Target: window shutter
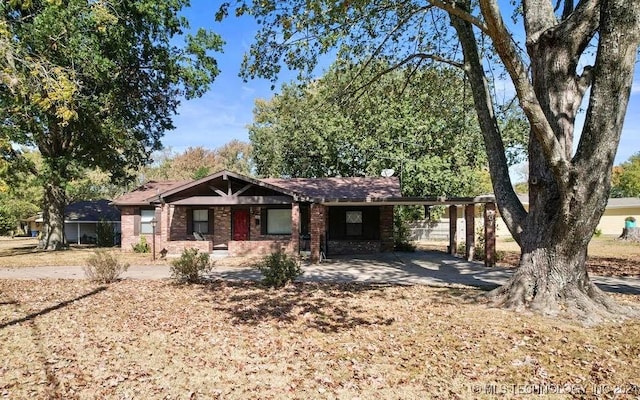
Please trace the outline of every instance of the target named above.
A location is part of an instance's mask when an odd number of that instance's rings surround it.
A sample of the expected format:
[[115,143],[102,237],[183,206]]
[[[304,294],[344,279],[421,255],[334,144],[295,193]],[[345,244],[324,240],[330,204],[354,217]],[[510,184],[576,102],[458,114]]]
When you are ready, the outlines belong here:
[[187,222],[186,233],[188,235],[192,235],[193,233],[193,210],[187,207],[186,212],[186,218]]
[[215,214],[214,209],[209,209],[208,212],[208,232],[211,236],[214,232],[214,218]]
[[261,216],[260,221],[260,229],[261,235],[266,235],[267,233],[267,217],[268,213],[266,208],[261,208],[260,212]]
[[140,208],[136,207],[134,210],[133,232],[133,236],[138,236],[140,233],[140,225],[141,221]]

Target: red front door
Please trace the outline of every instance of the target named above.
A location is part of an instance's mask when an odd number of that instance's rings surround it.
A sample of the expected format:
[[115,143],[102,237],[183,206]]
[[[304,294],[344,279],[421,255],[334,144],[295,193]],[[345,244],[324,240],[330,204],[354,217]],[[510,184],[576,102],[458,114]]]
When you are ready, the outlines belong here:
[[236,241],[245,241],[249,239],[249,225],[250,219],[248,210],[233,210],[233,240]]

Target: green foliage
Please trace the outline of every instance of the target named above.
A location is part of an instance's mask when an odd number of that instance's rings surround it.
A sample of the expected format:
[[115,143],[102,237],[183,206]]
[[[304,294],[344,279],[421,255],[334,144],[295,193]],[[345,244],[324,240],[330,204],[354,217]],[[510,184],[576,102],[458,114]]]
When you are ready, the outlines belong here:
[[625,162],[619,166],[614,168],[612,178],[612,182],[611,197],[640,197],[640,151],[632,156]]
[[135,253],[149,253],[151,250],[149,245],[147,242],[146,236],[141,236],[138,243],[134,244],[132,244],[132,248]]
[[129,263],[122,263],[115,254],[109,252],[104,250],[98,250],[87,259],[87,264],[84,268],[85,274],[89,280],[102,283],[110,283],[116,281],[122,273],[126,272],[129,267]]
[[210,272],[213,266],[207,253],[199,253],[199,249],[191,248],[189,249],[184,249],[181,255],[178,259],[172,261],[170,270],[173,279],[183,283],[198,283],[202,278],[203,274]]
[[113,247],[115,244],[115,231],[114,227],[112,223],[104,220],[102,220],[97,224],[96,229],[97,241],[96,243],[98,247]]
[[394,238],[394,250],[401,251],[412,252],[416,250],[416,246],[410,239],[410,229],[408,225],[408,221],[416,220],[421,218],[421,214],[420,209],[423,207],[399,206],[394,207],[394,220],[393,218],[394,228],[393,234]]
[[257,265],[258,270],[264,275],[263,282],[267,286],[279,288],[285,286],[288,282],[292,282],[303,273],[302,272],[299,261],[283,252],[279,251],[265,256]]
[[[148,161],[150,152],[161,147],[160,139],[164,132],[173,127],[171,120],[182,98],[190,98],[202,95],[219,71],[210,53],[221,50],[223,42],[216,34],[201,29],[193,34],[188,33],[188,23],[178,12],[189,4],[187,0],[146,0],[107,2],[100,1],[70,0],[30,2],[24,9],[18,2],[0,3],[0,92],[1,137],[13,143],[38,148],[43,157],[38,173],[45,191],[45,204],[50,210],[44,214],[45,223],[62,220],[61,213],[67,201],[59,189],[66,190],[69,183],[81,177],[87,169],[109,171],[109,178],[115,182],[126,180],[134,169]],[[63,238],[63,232],[57,231],[51,234]]]
[[254,158],[258,175],[275,177],[378,176],[383,169],[393,168],[400,179],[405,195],[414,196],[446,195],[451,196],[475,195],[492,191],[489,177],[484,167],[486,163],[479,129],[473,109],[472,99],[462,73],[450,68],[424,68],[413,72],[413,80],[406,82],[408,70],[401,69],[379,78],[364,90],[361,96],[349,96],[348,87],[362,85],[375,77],[362,74],[355,83],[340,75],[340,67],[337,63],[324,77],[306,85],[284,85],[280,94],[267,101],[257,100],[254,111],[254,122],[249,129],[249,135],[254,148]]
[[602,231],[600,228],[596,228],[594,232],[594,235],[593,236],[597,238],[601,237],[603,232]]

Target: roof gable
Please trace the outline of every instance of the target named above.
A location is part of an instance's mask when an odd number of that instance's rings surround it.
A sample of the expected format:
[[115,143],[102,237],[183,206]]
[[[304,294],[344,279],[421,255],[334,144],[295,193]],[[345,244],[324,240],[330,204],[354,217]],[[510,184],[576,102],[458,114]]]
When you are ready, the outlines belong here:
[[170,202],[174,200],[191,196],[198,196],[209,195],[225,197],[232,196],[279,196],[283,195],[298,199],[300,194],[290,190],[270,184],[261,180],[252,178],[233,172],[224,170],[219,172],[161,193],[160,198],[164,201]]

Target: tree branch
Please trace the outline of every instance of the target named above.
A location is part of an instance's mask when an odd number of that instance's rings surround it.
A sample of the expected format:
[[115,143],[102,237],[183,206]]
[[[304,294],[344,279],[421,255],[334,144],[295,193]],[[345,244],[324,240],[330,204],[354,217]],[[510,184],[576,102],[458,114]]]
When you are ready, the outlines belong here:
[[[447,64],[453,66],[457,68],[464,69],[464,64],[435,55],[431,54],[423,53],[416,53],[407,57],[403,60],[396,64],[390,67],[383,70],[376,74],[368,81],[364,84],[358,87],[353,93],[358,93],[363,89],[369,86],[375,82],[384,75],[385,75],[402,67],[417,58],[422,60],[429,59]],[[363,95],[361,94],[356,97],[356,99],[360,98]],[[366,67],[364,67],[359,71],[361,71]]]
[[601,0],[581,0],[577,7],[569,14],[565,18],[563,14],[563,21],[555,27],[550,29],[550,33],[555,37],[567,41],[572,55],[576,58],[580,56],[593,37],[598,28],[600,19],[600,8]]
[[506,68],[515,87],[521,105],[530,123],[532,132],[541,143],[546,158],[556,177],[561,181],[565,181],[569,170],[568,162],[564,151],[542,109],[529,78],[526,67],[519,54],[513,42],[511,33],[507,29],[501,16],[496,0],[480,0],[480,6],[489,30],[488,34],[492,39],[494,46]]
[[[558,23],[550,0],[523,0],[524,22],[527,42],[531,41],[536,42],[541,34]],[[482,14],[486,16],[484,10]]]
[[488,33],[487,27],[483,21],[476,17],[472,15],[469,11],[464,8],[459,7],[458,3],[454,1],[429,0],[430,3],[439,8],[447,12],[451,15],[453,15],[475,26],[479,29],[484,33]]
[[482,63],[480,58],[476,40],[471,24],[451,15],[451,21],[458,34],[464,55],[465,69],[471,85],[474,99],[474,104],[477,114],[487,153],[494,191],[501,214],[509,230],[516,241],[520,244],[521,240],[520,236],[527,216],[525,209],[514,191],[509,174],[504,145],[493,107],[493,103]]

